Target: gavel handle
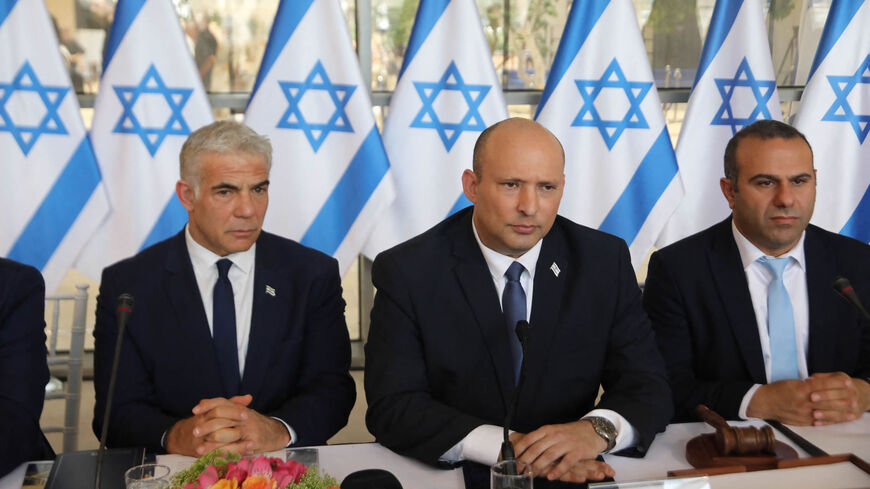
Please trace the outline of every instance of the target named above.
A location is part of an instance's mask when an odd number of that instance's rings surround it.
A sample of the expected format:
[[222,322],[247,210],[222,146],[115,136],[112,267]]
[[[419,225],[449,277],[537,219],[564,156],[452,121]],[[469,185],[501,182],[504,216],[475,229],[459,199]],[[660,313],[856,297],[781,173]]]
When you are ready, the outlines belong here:
[[706,405],[700,404],[696,407],[696,414],[704,421],[711,426],[718,429],[728,429],[730,427],[724,418],[722,418],[717,412],[710,410]]

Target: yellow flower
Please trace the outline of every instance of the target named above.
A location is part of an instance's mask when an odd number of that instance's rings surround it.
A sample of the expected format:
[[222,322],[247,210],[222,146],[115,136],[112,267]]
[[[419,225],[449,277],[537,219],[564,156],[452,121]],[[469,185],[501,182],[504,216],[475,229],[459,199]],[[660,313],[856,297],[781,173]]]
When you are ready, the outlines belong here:
[[238,489],[238,482],[234,479],[228,480],[224,479],[220,479],[214,484],[209,487],[209,489]]
[[242,484],[241,489],[276,489],[277,485],[277,481],[273,479],[267,477],[255,476],[249,476]]

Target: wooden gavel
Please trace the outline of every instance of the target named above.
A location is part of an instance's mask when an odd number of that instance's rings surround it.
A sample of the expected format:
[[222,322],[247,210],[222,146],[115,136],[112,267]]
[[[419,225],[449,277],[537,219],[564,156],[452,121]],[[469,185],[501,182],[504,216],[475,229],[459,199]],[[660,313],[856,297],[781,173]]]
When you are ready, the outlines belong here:
[[744,455],[762,453],[775,454],[775,436],[773,430],[769,425],[760,429],[756,427],[732,427],[716,412],[702,404],[697,406],[696,411],[697,415],[712,427],[716,428],[715,439],[716,448],[721,456],[732,454]]

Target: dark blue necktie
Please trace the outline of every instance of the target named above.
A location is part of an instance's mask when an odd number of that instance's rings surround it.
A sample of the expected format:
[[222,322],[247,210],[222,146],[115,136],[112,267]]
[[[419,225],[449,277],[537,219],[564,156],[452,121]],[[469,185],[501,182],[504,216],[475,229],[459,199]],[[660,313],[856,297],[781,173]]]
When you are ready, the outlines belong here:
[[213,289],[213,341],[218,360],[224,387],[228,396],[234,396],[239,394],[241,381],[239,369],[235,309],[232,285],[228,277],[228,272],[233,263],[228,259],[219,259],[216,264],[218,269],[218,278]]
[[519,280],[525,267],[515,260],[504,274],[507,280],[503,293],[502,300],[502,306],[507,328],[508,340],[513,358],[515,379],[515,384],[518,382],[522,360],[522,348],[516,333],[516,325],[519,320],[527,320],[526,313],[526,294]]

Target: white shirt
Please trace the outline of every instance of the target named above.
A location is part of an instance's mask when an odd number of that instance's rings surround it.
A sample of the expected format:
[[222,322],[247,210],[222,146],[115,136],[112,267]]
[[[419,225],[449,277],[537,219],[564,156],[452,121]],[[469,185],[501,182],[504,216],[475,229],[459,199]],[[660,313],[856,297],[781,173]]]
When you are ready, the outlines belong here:
[[[474,225],[473,227],[474,236],[484,257],[499,298],[500,306],[507,279],[504,274],[515,260],[525,267],[520,277],[520,282],[526,295],[526,309],[527,319],[531,317],[534,277],[542,245],[541,239],[534,246],[517,259],[509,257],[489,248],[483,244]],[[503,437],[503,428],[495,425],[481,425],[474,429],[441,456],[442,460],[450,461],[469,460],[487,465],[492,465],[497,462]],[[622,416],[614,411],[605,409],[594,409],[585,416],[601,416],[612,422],[618,433],[616,444],[612,451],[616,451],[633,446],[637,437],[635,428]]]
[[[746,238],[740,232],[732,220],[732,230],[745,272],[756,320],[765,369],[766,379],[770,382],[771,363],[767,300],[769,284],[773,279],[773,275],[764,264],[757,260],[766,255]],[[808,369],[806,359],[809,335],[809,312],[804,245],[805,232],[795,246],[788,252],[776,258],[790,258],[783,272],[783,281],[793,308],[798,365],[798,369],[801,379],[808,378]],[[748,419],[746,413],[750,400],[761,385],[757,383],[745,394],[740,406],[738,414],[742,419]]]

